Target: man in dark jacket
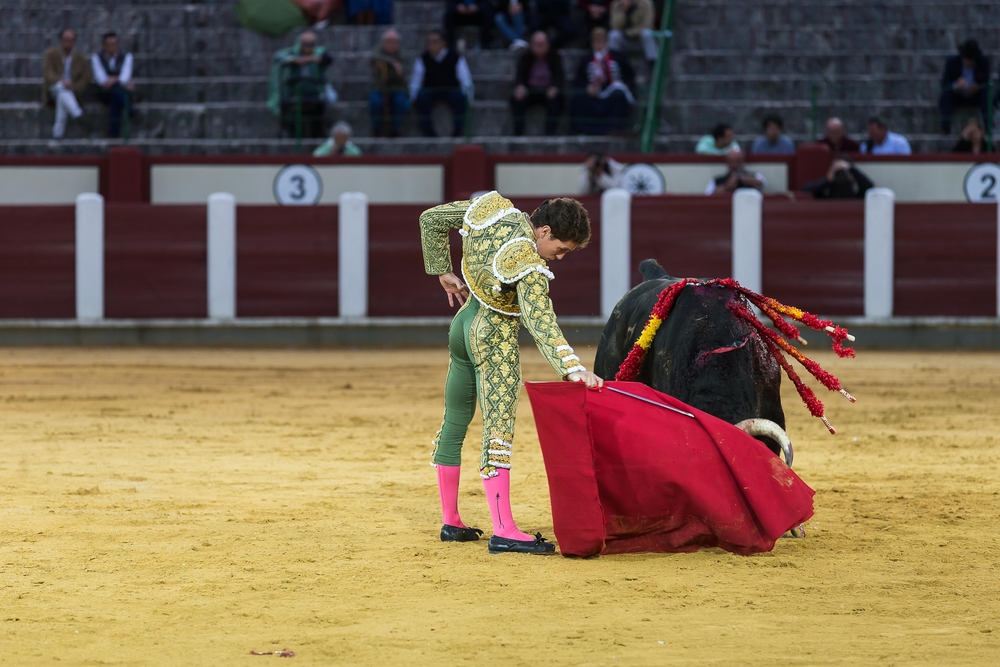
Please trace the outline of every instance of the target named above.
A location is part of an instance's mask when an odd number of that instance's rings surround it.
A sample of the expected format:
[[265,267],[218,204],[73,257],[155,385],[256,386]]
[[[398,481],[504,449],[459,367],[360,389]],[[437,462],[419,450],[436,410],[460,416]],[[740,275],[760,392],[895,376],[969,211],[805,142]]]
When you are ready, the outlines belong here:
[[834,159],[831,163],[825,178],[802,185],[803,191],[811,193],[817,199],[857,199],[864,198],[866,192],[874,186],[871,180],[851,163],[843,159]]
[[471,101],[472,85],[471,73],[465,58],[446,46],[443,34],[435,29],[429,33],[426,41],[427,49],[415,62],[410,82],[410,97],[418,117],[418,124],[423,135],[427,137],[437,136],[432,123],[431,113],[434,106],[442,101],[451,108],[453,124],[453,136],[458,137],[464,133],[466,102]]
[[280,97],[280,113],[282,128],[291,137],[323,138],[328,134],[323,126],[327,100],[325,72],[332,62],[332,58],[317,42],[317,34],[307,29],[299,38],[294,46],[276,53],[273,60],[273,67],[277,68],[277,80]]
[[989,123],[989,111],[987,107],[987,88],[990,77],[990,60],[984,56],[975,40],[968,40],[960,46],[958,55],[949,57],[946,62],[941,82],[942,89],[939,104],[941,129],[944,134],[950,133],[952,111],[955,106],[975,106],[979,108],[985,122]]
[[574,83],[574,95],[570,111],[571,121],[574,131],[581,134],[600,135],[624,131],[631,107],[636,102],[632,93],[635,83],[634,72],[626,56],[620,52],[608,49],[607,31],[603,28],[594,28],[591,32],[591,52],[582,58],[577,68]]
[[547,136],[555,135],[559,117],[563,104],[563,96],[561,90],[564,83],[564,76],[561,59],[558,53],[550,47],[546,33],[538,31],[531,36],[530,49],[521,56],[517,65],[515,79],[515,86],[511,101],[514,134],[520,136],[524,134],[525,114],[527,107],[535,105],[544,105],[546,109],[545,132]]
[[372,53],[371,61],[373,78],[369,101],[372,131],[375,136],[385,136],[398,137],[401,132],[403,116],[408,110],[410,105],[404,73],[405,69],[400,50],[401,35],[394,29],[389,29],[383,34],[381,43]]

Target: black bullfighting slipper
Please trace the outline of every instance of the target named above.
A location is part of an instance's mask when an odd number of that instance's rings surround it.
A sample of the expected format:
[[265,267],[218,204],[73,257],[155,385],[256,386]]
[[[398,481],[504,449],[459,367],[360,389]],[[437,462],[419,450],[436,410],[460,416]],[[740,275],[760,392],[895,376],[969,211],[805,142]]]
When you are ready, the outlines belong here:
[[541,533],[535,533],[535,540],[528,540],[522,541],[499,537],[495,535],[490,538],[488,542],[488,549],[490,554],[509,553],[522,553],[544,555],[553,554],[555,551],[555,545],[549,542],[541,536]]
[[478,541],[483,533],[480,529],[468,527],[460,527],[444,524],[441,529],[440,538],[442,542],[459,542]]

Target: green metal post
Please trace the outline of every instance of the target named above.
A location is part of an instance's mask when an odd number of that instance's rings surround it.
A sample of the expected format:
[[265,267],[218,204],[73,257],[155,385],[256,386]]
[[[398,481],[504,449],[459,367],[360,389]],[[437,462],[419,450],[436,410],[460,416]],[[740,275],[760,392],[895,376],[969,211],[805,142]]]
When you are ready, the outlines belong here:
[[994,100],[994,82],[991,78],[988,83],[987,98],[987,107],[986,116],[984,122],[986,126],[989,150],[991,153],[994,149],[994,130],[993,126]]
[[669,70],[669,61],[676,3],[675,0],[665,0],[659,34],[659,50],[658,57],[654,66],[652,86],[649,95],[642,131],[640,149],[642,153],[651,153],[658,127],[659,116],[665,78]]
[[131,93],[128,89],[124,89],[124,113],[122,133],[123,144],[127,145],[130,139],[131,123],[131,114],[132,102]]
[[812,139],[814,142],[818,140],[818,125],[819,121],[818,114],[818,84],[812,82],[811,87],[811,113]]
[[301,152],[302,148],[302,107],[301,86],[301,82],[299,82],[296,87],[296,111],[295,128],[296,152]]

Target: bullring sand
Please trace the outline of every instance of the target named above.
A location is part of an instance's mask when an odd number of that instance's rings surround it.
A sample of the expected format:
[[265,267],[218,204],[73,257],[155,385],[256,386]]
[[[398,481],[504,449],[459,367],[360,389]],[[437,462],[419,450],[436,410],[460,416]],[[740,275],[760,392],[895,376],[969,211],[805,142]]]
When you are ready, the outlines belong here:
[[[853,407],[835,393],[823,396],[839,435],[829,436],[784,382],[783,395],[800,476],[817,490],[815,515],[803,540],[780,540],[772,553],[743,558],[718,551],[573,559],[488,554],[484,543],[442,544],[429,442],[440,421],[446,354],[442,351],[242,351],[126,349],[2,349],[0,358],[0,665],[269,665],[283,658],[249,656],[249,650],[294,649],[291,665],[981,665],[1000,664],[1000,354],[863,352],[855,361],[817,355],[860,400]],[[530,407],[522,400],[512,479],[515,517],[524,529],[552,534],[546,482]],[[465,521],[489,529],[489,517],[475,468],[478,436],[466,448],[461,500]],[[551,373],[534,350],[525,349],[525,378],[547,380]]]

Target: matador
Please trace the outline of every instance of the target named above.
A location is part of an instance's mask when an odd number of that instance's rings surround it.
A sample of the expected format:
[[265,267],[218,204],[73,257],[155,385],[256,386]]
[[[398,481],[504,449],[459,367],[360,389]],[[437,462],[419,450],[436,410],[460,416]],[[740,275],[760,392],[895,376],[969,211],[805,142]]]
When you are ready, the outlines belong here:
[[[441,541],[461,542],[478,540],[483,531],[464,525],[457,510],[462,445],[478,400],[483,422],[483,430],[479,466],[493,523],[493,533],[488,544],[489,552],[554,553],[554,546],[537,533],[533,537],[516,528],[510,505],[510,472],[516,411],[521,383],[518,333],[521,323],[534,338],[540,351],[560,378],[598,387],[603,381],[585,368],[561,332],[549,296],[549,281],[554,278],[545,261],[562,259],[568,252],[586,245],[590,237],[590,225],[586,210],[576,200],[565,198],[546,200],[530,216],[516,209],[511,202],[494,191],[474,199],[445,204],[427,210],[419,217],[426,273],[438,276],[452,306],[461,305],[449,329],[449,368],[445,389],[444,421],[433,443],[432,465],[436,466],[442,513]],[[461,279],[453,273],[448,235],[453,228],[463,237]]]

